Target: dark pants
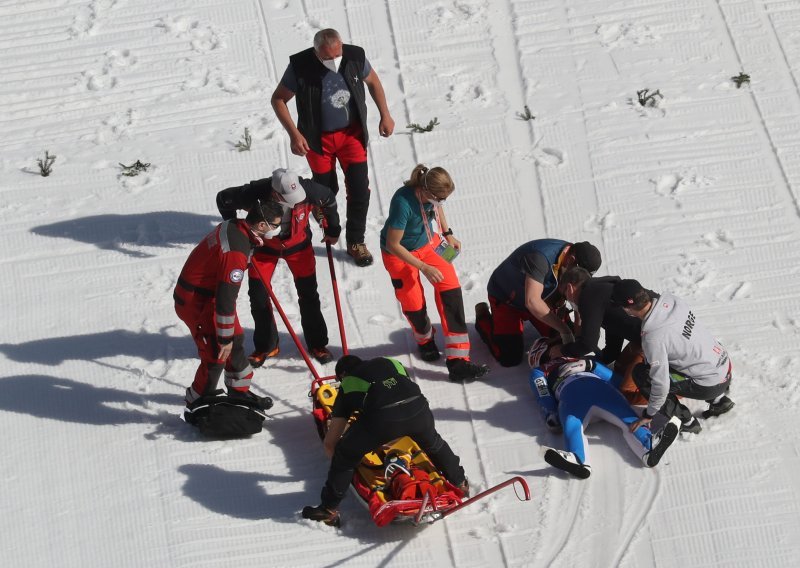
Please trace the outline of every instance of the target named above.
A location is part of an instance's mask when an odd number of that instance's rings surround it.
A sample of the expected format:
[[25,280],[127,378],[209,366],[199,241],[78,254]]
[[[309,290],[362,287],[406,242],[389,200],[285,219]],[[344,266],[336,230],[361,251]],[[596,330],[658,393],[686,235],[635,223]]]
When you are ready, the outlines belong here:
[[[327,326],[321,311],[320,299],[317,288],[316,269],[313,248],[309,246],[287,256],[283,257],[292,273],[297,293],[301,324],[308,349],[324,347],[328,344]],[[270,352],[278,346],[278,335],[275,319],[267,290],[255,271],[250,270],[249,292],[251,311],[255,326],[253,339],[256,350],[260,352]],[[280,257],[256,252],[251,261],[256,264],[262,277],[270,282]]]
[[422,410],[404,419],[390,421],[375,417],[362,417],[349,428],[336,445],[327,479],[321,493],[321,505],[332,510],[337,509],[353,477],[355,469],[365,454],[374,450],[383,444],[403,436],[410,436],[420,447],[450,482],[456,485],[461,484],[465,479],[464,471],[460,464],[460,460],[436,430],[433,416],[426,401]]
[[[685,423],[692,419],[693,415],[687,407],[679,402],[678,396],[699,400],[704,400],[710,403],[717,397],[725,393],[730,387],[730,377],[724,382],[717,385],[709,386],[698,385],[691,378],[671,370],[671,377],[669,393],[666,401],[659,411],[667,417],[677,416]],[[639,363],[633,369],[632,375],[635,383],[642,395],[649,400],[651,389],[650,366],[644,363]]]

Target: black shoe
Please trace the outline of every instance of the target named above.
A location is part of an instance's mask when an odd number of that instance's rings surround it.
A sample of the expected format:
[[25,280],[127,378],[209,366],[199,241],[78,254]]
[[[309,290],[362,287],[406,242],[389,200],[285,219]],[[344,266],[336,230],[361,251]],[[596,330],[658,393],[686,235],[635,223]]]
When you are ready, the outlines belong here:
[[341,525],[341,520],[338,511],[334,510],[330,510],[320,505],[315,507],[309,506],[304,507],[302,511],[302,516],[303,518],[325,523],[327,525],[339,528]]
[[723,395],[719,401],[715,402],[711,401],[707,410],[702,413],[703,418],[717,417],[730,411],[736,404],[728,397]]
[[280,348],[276,346],[275,348],[269,351],[260,351],[256,350],[248,356],[248,361],[252,368],[258,368],[264,365],[265,361],[270,358],[276,357],[280,352]]
[[552,466],[567,472],[581,479],[585,479],[589,477],[591,473],[591,467],[580,462],[574,453],[551,448],[547,448],[544,453],[544,458],[546,462]]
[[692,419],[688,421],[681,424],[680,429],[680,433],[685,433],[698,434],[702,431],[702,426],[699,421],[696,417],[692,417]]
[[333,360],[333,354],[324,346],[320,347],[311,348],[310,351],[311,356],[315,359],[321,364],[327,364]]
[[258,405],[261,410],[265,411],[270,409],[275,404],[272,398],[268,396],[261,397],[250,391],[242,392],[231,389],[229,389],[228,394],[229,398],[235,399],[238,398],[245,399],[249,401],[254,402]]
[[489,371],[488,366],[484,365],[476,364],[466,359],[461,358],[447,359],[447,366],[449,373],[449,380],[458,382],[466,380],[476,379],[485,376]]
[[644,464],[648,467],[655,467],[659,462],[668,448],[676,439],[680,431],[681,423],[679,417],[673,416],[667,424],[658,432],[652,436],[651,450],[642,457]]
[[423,361],[432,362],[440,359],[441,354],[433,338],[424,343],[418,345],[420,356]]

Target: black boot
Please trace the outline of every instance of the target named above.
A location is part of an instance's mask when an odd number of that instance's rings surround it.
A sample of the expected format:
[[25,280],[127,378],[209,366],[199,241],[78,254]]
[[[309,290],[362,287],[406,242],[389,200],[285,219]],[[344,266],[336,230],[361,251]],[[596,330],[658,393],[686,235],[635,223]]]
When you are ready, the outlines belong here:
[[337,528],[341,526],[341,519],[338,511],[328,509],[320,505],[315,507],[309,506],[304,507],[302,511],[302,516],[303,518],[325,523],[327,525],[332,526]]
[[485,365],[476,364],[466,359],[461,358],[447,359],[447,366],[449,373],[449,380],[457,382],[475,379],[482,377],[489,372],[489,368]]
[[440,359],[441,355],[437,345],[436,346],[435,340],[432,338],[426,342],[418,345],[421,359],[428,362],[435,361]]
[[711,417],[716,417],[726,413],[732,409],[736,404],[727,396],[723,395],[718,401],[709,401],[709,408],[702,413],[703,418],[707,419]]
[[274,402],[272,398],[268,396],[261,397],[250,391],[242,392],[231,389],[228,389],[228,396],[233,399],[240,398],[245,399],[251,402],[255,402],[263,412],[273,407]]

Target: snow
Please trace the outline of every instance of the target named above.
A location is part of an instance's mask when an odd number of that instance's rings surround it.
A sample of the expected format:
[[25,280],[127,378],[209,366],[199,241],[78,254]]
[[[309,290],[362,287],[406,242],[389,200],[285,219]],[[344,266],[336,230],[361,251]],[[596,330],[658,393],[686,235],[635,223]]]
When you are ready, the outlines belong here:
[[[2,0],[0,6],[0,218],[2,222],[0,427],[4,437],[0,474],[0,550],[8,567],[202,566],[800,566],[800,444],[797,440],[800,286],[800,3],[788,0],[437,0],[174,0]],[[576,481],[546,466],[537,449],[560,444],[539,418],[523,366],[506,370],[495,364],[472,328],[473,358],[492,365],[489,379],[465,385],[449,383],[443,364],[421,362],[382,265],[357,269],[338,246],[334,256],[350,347],[361,356],[393,355],[407,365],[431,402],[440,431],[461,456],[475,490],[521,474],[531,486],[533,501],[519,503],[509,489],[430,527],[376,527],[351,495],[343,504],[344,527],[340,531],[299,519],[300,508],[317,502],[327,466],[309,411],[309,373],[284,330],[281,357],[256,372],[255,391],[275,396],[276,404],[264,432],[245,441],[207,442],[177,418],[196,365],[194,345],[173,310],[171,292],[186,256],[218,218],[213,200],[218,190],[269,175],[277,167],[293,166],[308,176],[305,160],[293,155],[268,100],[292,53],[309,46],[315,30],[330,26],[365,49],[385,88],[397,130],[388,140],[377,136],[377,109],[370,103],[370,172],[373,195],[366,240],[374,254],[392,193],[418,162],[447,167],[458,187],[446,213],[465,249],[456,261],[470,321],[493,268],[521,242],[544,236],[594,242],[605,256],[601,273],[637,278],[649,287],[682,295],[731,350],[735,371],[732,414],[705,423],[701,435],[678,440],[655,470],[641,468],[614,427],[600,424],[589,429],[593,477]],[[334,353],[341,352],[323,247],[317,245],[318,272]],[[292,280],[284,265],[272,283],[293,323],[300,327]],[[36,161],[48,150],[57,156],[50,177],[39,177]],[[430,133],[411,135],[404,125],[434,119],[441,123]],[[654,107],[638,105],[636,92],[646,88],[664,95]],[[124,177],[118,164],[152,163],[145,175]],[[246,126],[254,139],[250,153],[234,149]],[[238,310],[249,334],[253,327],[243,289]],[[752,78],[738,90],[731,78],[742,72]],[[526,104],[536,119],[520,119]]]

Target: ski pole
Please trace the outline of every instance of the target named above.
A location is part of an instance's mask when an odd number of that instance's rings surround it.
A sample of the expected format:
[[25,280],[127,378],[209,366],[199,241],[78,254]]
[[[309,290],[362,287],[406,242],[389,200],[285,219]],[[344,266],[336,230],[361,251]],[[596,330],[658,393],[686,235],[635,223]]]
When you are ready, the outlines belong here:
[[265,280],[256,264],[251,262],[250,266],[255,270],[256,274],[264,285],[273,304],[277,309],[283,321],[293,340],[310,370],[316,382],[322,381],[306,350],[300,341],[281,306],[271,287],[270,283]]
[[348,350],[340,300],[339,301],[338,285],[335,273],[331,244],[330,243],[326,243],[327,254],[335,302],[336,310],[342,345],[343,355],[348,355]]

